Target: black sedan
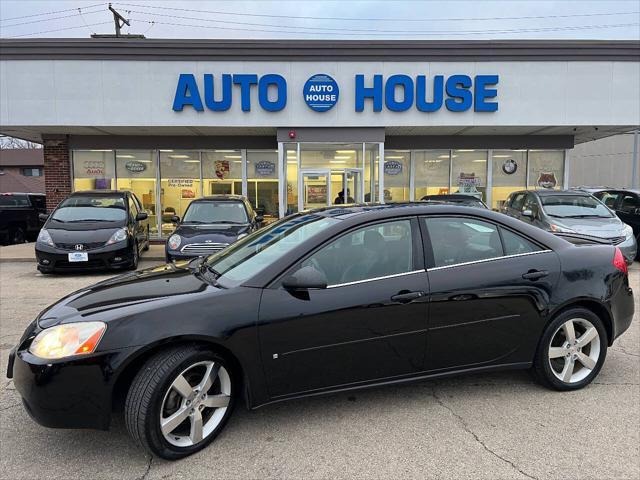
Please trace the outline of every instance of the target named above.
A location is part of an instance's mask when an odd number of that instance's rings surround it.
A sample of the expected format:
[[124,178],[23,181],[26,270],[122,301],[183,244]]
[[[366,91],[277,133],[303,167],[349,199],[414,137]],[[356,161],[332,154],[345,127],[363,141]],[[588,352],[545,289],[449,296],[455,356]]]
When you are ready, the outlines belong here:
[[142,210],[141,204],[132,192],[100,191],[82,191],[74,193],[61,202],[49,216],[41,214],[42,218],[46,221],[37,238],[35,248],[38,271],[45,273],[75,270],[137,268],[140,252],[149,248],[149,235],[148,214]]
[[172,216],[172,221],[178,225],[168,239],[165,249],[166,261],[190,259],[199,256],[215,253],[260,228],[263,218],[255,212],[246,197],[235,195],[215,195],[195,200],[190,203],[182,219],[177,216]]
[[124,409],[126,426],[135,442],[154,454],[172,460],[194,453],[212,441],[225,425],[235,404],[243,400],[249,408],[298,397],[448,375],[504,369],[531,369],[542,385],[559,390],[574,390],[586,386],[599,374],[609,345],[629,327],[634,313],[633,295],[622,253],[614,245],[580,241],[577,245],[515,219],[485,209],[418,203],[327,208],[289,216],[248,236],[215,255],[123,275],[73,293],[41,313],[27,329],[9,358],[8,373],[32,418],[48,427],[108,429],[113,411]]

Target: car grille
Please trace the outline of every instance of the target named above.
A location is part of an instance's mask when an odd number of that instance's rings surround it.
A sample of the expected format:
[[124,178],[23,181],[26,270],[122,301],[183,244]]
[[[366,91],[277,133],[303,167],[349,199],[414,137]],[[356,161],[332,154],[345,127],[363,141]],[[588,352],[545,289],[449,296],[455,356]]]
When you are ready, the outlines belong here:
[[209,255],[221,251],[229,245],[228,243],[198,243],[188,244],[184,246],[180,252],[195,255]]
[[83,245],[83,249],[79,251],[85,251],[89,250],[103,247],[105,244],[105,242],[93,242],[87,243],[78,242],[74,243],[55,243],[56,247],[60,248],[65,250],[76,251],[75,246],[80,244]]
[[625,240],[625,237],[623,236],[619,236],[617,237],[611,237],[606,239],[610,241],[611,241],[613,245],[617,245],[621,243]]

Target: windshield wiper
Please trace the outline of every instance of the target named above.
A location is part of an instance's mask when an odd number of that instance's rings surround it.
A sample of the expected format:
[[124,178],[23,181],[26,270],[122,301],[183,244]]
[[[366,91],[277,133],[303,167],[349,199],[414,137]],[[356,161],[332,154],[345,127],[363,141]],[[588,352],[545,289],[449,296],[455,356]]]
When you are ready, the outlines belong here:
[[561,215],[549,214],[548,215],[555,218],[569,218],[569,217]]
[[88,222],[113,222],[117,220],[96,219],[79,219],[77,220],[71,220],[67,221],[67,223],[71,223]]
[[599,215],[591,214],[585,214],[581,215],[573,215],[566,217],[569,218],[611,218],[611,217]]

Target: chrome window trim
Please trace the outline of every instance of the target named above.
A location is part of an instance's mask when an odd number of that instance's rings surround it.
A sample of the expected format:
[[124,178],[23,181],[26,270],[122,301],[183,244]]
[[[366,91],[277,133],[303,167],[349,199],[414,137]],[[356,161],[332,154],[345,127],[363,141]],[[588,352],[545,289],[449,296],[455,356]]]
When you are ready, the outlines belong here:
[[427,270],[421,269],[422,270],[417,270],[388,275],[360,280],[338,284],[330,285],[327,286],[327,289],[340,287],[353,285],[363,283],[392,278],[420,273],[425,273]]
[[507,258],[514,258],[545,253],[553,252],[553,250],[547,249],[539,251],[522,253],[521,254],[505,255],[497,257],[492,258],[460,263],[449,265],[434,267],[426,269],[427,272],[440,270],[452,268],[457,267],[490,262]]

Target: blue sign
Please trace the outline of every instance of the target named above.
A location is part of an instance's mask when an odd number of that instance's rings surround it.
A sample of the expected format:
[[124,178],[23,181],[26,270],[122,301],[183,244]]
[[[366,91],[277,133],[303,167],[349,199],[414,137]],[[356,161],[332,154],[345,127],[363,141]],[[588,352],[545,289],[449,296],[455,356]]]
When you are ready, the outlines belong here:
[[[354,84],[355,112],[364,112],[366,105],[372,112],[381,112],[384,107],[391,112],[402,112],[414,109],[426,113],[436,112],[444,108],[452,112],[494,112],[498,110],[497,91],[498,75],[477,75],[473,77],[463,74],[426,76],[422,75],[411,76],[404,74],[396,74],[385,77],[381,74],[370,75],[356,74]],[[178,79],[173,105],[173,111],[181,111],[188,106],[199,112],[206,110],[218,112],[231,110],[233,100],[239,101],[242,112],[251,112],[251,98],[257,97],[260,108],[265,111],[276,112],[285,109],[287,101],[287,80],[279,74],[221,74],[214,90],[214,74],[203,74],[201,85],[194,74],[182,73]],[[325,112],[334,107],[339,97],[339,86],[333,78],[326,74],[315,74],[307,80],[303,88],[304,102],[315,112]]]
[[337,83],[331,76],[324,74],[316,74],[309,78],[305,84],[303,90],[304,99],[307,105],[313,110],[319,112],[324,112],[331,109],[337,103],[339,95],[339,88]]

